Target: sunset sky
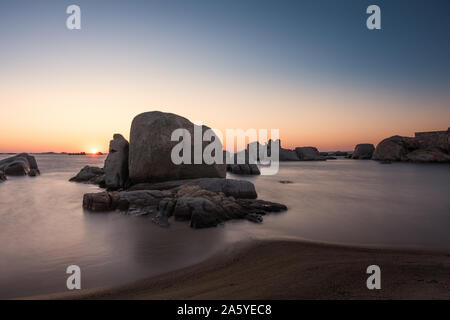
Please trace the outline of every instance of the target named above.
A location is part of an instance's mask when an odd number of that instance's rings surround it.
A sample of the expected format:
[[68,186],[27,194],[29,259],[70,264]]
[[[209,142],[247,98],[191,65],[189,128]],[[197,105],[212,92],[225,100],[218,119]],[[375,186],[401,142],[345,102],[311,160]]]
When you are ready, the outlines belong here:
[[[132,117],[142,112],[156,110],[172,112],[219,129],[234,128],[279,128],[283,147],[312,145],[322,150],[352,150],[356,143],[378,143],[381,139],[395,134],[413,135],[415,131],[443,130],[450,126],[450,1],[353,0],[267,1],[258,0],[126,1],[97,0],[83,1],[17,1],[0,2],[0,106],[2,122],[0,126],[0,152],[90,151],[94,149],[107,152],[109,141],[114,133],[121,133],[128,139]],[[382,12],[382,30],[369,31],[366,27],[366,7],[378,3]],[[71,4],[80,5],[82,14],[82,30],[66,29],[66,7]]]

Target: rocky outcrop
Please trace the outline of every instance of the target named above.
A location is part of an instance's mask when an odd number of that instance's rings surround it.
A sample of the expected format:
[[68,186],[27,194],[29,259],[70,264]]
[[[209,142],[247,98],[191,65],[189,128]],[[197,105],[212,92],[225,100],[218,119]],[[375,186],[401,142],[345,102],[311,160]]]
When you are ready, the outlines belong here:
[[[141,114],[135,117],[132,123],[130,135],[129,164],[129,176],[132,184],[144,182],[150,182],[207,177],[219,177],[224,178],[226,175],[226,164],[194,164],[194,124],[186,118],[170,113],[166,113],[155,111]],[[171,135],[175,129],[185,129],[190,133],[192,152],[191,164],[174,164],[171,158],[171,153],[174,146],[181,142],[175,141],[171,141]],[[200,129],[202,133],[209,128],[203,125]],[[203,142],[202,148],[207,146],[210,142]],[[213,140],[218,138],[216,135]]]
[[69,181],[73,182],[77,182],[93,184],[97,185],[104,186],[105,177],[105,173],[103,169],[98,167],[88,166],[83,167],[78,174],[70,179]]
[[279,161],[298,161],[300,160],[298,156],[296,151],[294,150],[287,149],[283,148],[280,147],[279,154]]
[[0,182],[6,181],[7,179],[7,178],[3,171],[0,171]]
[[[162,226],[168,226],[168,219],[173,216],[176,221],[190,221],[191,228],[202,228],[213,227],[230,219],[245,219],[255,222],[262,222],[262,216],[270,212],[278,212],[287,210],[286,205],[260,200],[244,198],[236,198],[227,194],[211,187],[213,185],[223,190],[224,186],[216,181],[231,181],[227,179],[213,179],[209,181],[201,179],[205,185],[188,183],[168,190],[145,190],[114,192],[106,192],[85,194],[83,200],[83,207],[87,210],[98,212],[116,210],[125,211],[130,214],[151,215],[154,222]],[[205,189],[204,186],[209,186],[210,190]],[[234,185],[235,181],[230,183]]]
[[414,138],[408,137],[403,137],[398,135],[383,140],[378,144],[374,152],[372,159],[376,160],[391,161],[408,161],[407,154],[419,148],[419,144]]
[[35,176],[41,174],[37,164],[36,159],[32,156],[26,153],[22,153],[12,157],[0,160],[0,171],[3,171],[5,175],[17,176],[24,175]]
[[104,180],[106,189],[113,190],[119,189],[124,187],[128,180],[128,165],[129,143],[122,135],[118,134],[114,134],[113,138],[110,142],[109,149],[109,153],[105,161],[104,168],[104,172],[105,176]]
[[450,162],[450,137],[449,130],[445,131],[427,132],[417,132],[414,137],[393,136],[383,140],[378,144],[373,155],[372,159],[382,161],[398,161],[421,162],[435,162],[439,163]]
[[313,147],[297,147],[295,150],[300,161],[311,161],[326,160],[325,156],[321,156],[317,148]]
[[375,148],[373,144],[359,144],[357,145],[356,145],[355,149],[351,157],[353,159],[367,160],[372,158]]
[[407,161],[414,162],[424,162],[422,163],[430,162],[434,162],[441,163],[450,162],[450,156],[439,149],[437,148],[429,148],[425,149],[421,149],[415,150],[407,154],[406,157]]

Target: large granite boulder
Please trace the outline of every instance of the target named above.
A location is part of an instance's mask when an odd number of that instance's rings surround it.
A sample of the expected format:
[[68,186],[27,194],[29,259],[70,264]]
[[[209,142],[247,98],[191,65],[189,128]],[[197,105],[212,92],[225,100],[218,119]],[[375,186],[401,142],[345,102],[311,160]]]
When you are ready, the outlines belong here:
[[23,175],[35,176],[41,173],[40,172],[36,160],[34,157],[26,153],[23,153],[1,160],[0,161],[0,170],[4,172],[5,176],[6,175],[18,176]]
[[78,182],[92,184],[99,185],[103,187],[104,185],[105,177],[105,173],[103,169],[103,168],[96,167],[90,166],[84,166],[86,167],[82,168],[78,174],[70,179],[69,181],[74,182]]
[[385,139],[380,142],[377,146],[373,154],[372,158],[373,160],[388,161],[408,161],[407,154],[419,148],[418,142],[413,138],[408,137],[404,137],[396,135]]
[[351,157],[352,159],[356,159],[367,160],[372,158],[375,148],[373,144],[360,144],[356,145],[355,149]]
[[[83,198],[83,206],[86,210],[97,212],[119,210],[135,215],[152,215],[152,221],[161,226],[169,226],[168,218],[173,216],[176,221],[190,221],[191,228],[200,228],[213,227],[225,221],[233,219],[245,219],[255,222],[262,222],[262,216],[270,212],[279,212],[287,210],[287,207],[281,204],[255,199],[237,199],[222,192],[204,189],[200,185],[188,183],[169,190],[145,190],[114,192],[106,192],[85,194]],[[221,188],[216,182],[212,181],[206,184],[215,184]]]
[[325,156],[321,156],[317,148],[313,147],[297,147],[295,150],[300,161],[309,161],[326,160]]
[[124,187],[128,180],[128,165],[129,143],[122,135],[118,134],[114,134],[113,138],[110,142],[109,149],[109,153],[105,161],[104,168],[104,172],[105,176],[104,180],[105,184],[105,187],[111,190],[119,189]]
[[7,178],[3,171],[0,171],[0,182],[6,181],[7,179]]
[[[140,114],[133,119],[130,135],[129,162],[129,176],[132,184],[144,182],[149,182],[206,177],[217,177],[224,178],[226,175],[226,164],[194,164],[194,124],[186,118],[170,113],[166,113],[155,111]],[[185,129],[190,133],[191,137],[192,157],[191,164],[173,164],[171,157],[172,148],[180,142],[175,141],[171,141],[171,135],[175,129]],[[201,130],[204,132],[208,127],[202,126]],[[204,142],[202,149],[210,143]],[[216,135],[214,139],[218,139]]]

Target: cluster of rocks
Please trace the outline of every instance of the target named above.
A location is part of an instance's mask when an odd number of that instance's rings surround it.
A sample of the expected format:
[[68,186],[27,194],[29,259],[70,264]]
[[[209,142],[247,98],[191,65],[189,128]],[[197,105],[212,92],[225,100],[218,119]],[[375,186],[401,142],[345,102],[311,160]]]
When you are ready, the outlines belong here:
[[[152,215],[152,220],[159,225],[168,227],[168,219],[173,216],[175,220],[189,220],[192,228],[212,227],[231,219],[245,219],[255,222],[261,222],[263,214],[288,210],[284,205],[261,200],[257,200],[256,190],[251,182],[231,179],[225,179],[227,167],[225,164],[174,164],[171,158],[172,148],[179,143],[170,139],[175,129],[186,129],[194,140],[194,128],[203,132],[209,128],[205,126],[198,127],[185,118],[174,114],[154,111],[141,114],[135,117],[132,123],[129,143],[120,135],[116,133],[110,142],[109,151],[103,168],[85,166],[71,181],[97,184],[107,189],[105,192],[85,194],[83,200],[83,207],[87,210],[96,212],[118,210],[137,215]],[[257,165],[246,165],[227,169],[233,172],[245,172],[251,174],[260,174]],[[192,154],[194,154],[194,144],[192,139]],[[202,148],[207,146],[206,141]]]
[[371,144],[358,144],[350,157],[353,159],[368,159],[377,160],[386,163],[394,161],[417,162],[432,162],[441,163],[450,162],[450,128],[446,131],[420,132],[415,133],[415,137],[392,136],[381,141],[376,148]]
[[[227,165],[227,171],[235,174],[248,175],[259,175],[260,172],[256,164],[256,162],[267,159],[261,159],[260,155],[265,155],[269,158],[272,154],[272,147],[277,145],[279,153],[279,161],[322,161],[336,159],[330,155],[321,153],[320,153],[317,148],[308,146],[306,147],[298,147],[292,150],[281,147],[281,141],[277,140],[273,141],[270,139],[267,144],[262,144],[257,141],[249,143],[246,149],[234,154],[234,163],[238,163],[237,159],[241,156],[242,159],[245,159],[244,164],[231,164]],[[254,160],[249,158],[250,149],[255,150],[257,155]]]
[[26,153],[22,153],[2,160],[0,160],[0,181],[5,181],[7,175],[14,176],[20,176],[27,175],[33,177],[39,175],[40,173],[35,157],[30,155]]
[[383,140],[378,144],[372,158],[373,160],[388,161],[430,162],[435,162],[439,163],[450,162],[450,128],[446,131],[422,132],[415,133],[415,137],[394,136]]
[[169,226],[169,218],[173,216],[176,221],[190,221],[190,227],[197,228],[213,227],[223,222],[233,219],[246,219],[253,222],[262,222],[265,213],[288,210],[285,206],[280,204],[256,199],[257,195],[253,185],[247,181],[212,178],[203,178],[189,181],[179,181],[174,184],[166,184],[167,189],[160,190],[151,188],[146,190],[95,193],[85,194],[83,200],[83,207],[91,211],[102,211],[121,210],[134,215],[150,215],[155,223],[162,226]]

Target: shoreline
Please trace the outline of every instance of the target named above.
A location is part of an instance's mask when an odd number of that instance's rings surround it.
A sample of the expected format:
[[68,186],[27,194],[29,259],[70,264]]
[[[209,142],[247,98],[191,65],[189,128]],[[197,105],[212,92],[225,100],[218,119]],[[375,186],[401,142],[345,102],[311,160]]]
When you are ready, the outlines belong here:
[[[395,248],[352,246],[285,239],[276,240],[249,240],[238,243],[204,261],[194,265],[124,285],[36,296],[21,299],[186,299],[190,300],[203,299],[212,300],[219,299],[239,300],[244,299],[436,299],[450,299],[450,251],[446,250],[401,249]],[[366,281],[369,276],[366,272],[366,268],[373,263],[381,267],[381,290],[367,290]]]

